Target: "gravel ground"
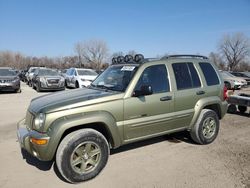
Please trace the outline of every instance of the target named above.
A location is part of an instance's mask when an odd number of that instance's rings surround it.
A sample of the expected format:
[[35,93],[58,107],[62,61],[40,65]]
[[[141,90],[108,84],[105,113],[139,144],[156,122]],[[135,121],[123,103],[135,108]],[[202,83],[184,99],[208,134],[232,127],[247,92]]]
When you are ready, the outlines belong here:
[[[250,127],[249,114],[227,114],[221,122],[221,128],[218,137],[215,142],[209,145],[202,146],[192,143],[185,132],[157,138],[125,146],[111,152],[111,156],[107,165],[99,176],[92,180],[74,186],[75,187],[132,188],[151,188],[184,187],[191,188],[198,187],[207,188],[216,187],[220,188],[225,187],[230,188],[245,187],[250,188]],[[0,158],[0,187],[8,188],[23,187],[34,187],[38,188],[47,187],[72,187],[72,185],[62,180],[54,163],[50,162],[41,162],[30,156],[25,153],[21,153],[16,136],[16,123],[24,117],[28,106],[31,99],[37,96],[47,94],[45,93],[38,93],[22,83],[22,94],[17,94],[5,93],[0,95],[0,149],[1,153]],[[250,87],[243,92],[250,93]]]

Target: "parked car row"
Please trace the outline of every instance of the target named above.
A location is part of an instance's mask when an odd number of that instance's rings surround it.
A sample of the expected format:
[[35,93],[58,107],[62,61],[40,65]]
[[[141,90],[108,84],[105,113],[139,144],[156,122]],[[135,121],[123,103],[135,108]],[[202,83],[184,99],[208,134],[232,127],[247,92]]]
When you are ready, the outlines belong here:
[[228,89],[239,89],[243,87],[247,87],[250,83],[250,78],[239,76],[235,76],[234,74],[240,75],[235,72],[233,73],[225,71],[220,71],[220,75],[221,74],[224,81],[225,85],[227,88]]
[[7,91],[14,91],[19,92],[21,91],[20,86],[20,80],[26,83],[32,88],[37,90],[37,92],[44,91],[55,91],[64,90],[65,87],[72,88],[79,88],[88,87],[92,82],[98,75],[95,71],[91,69],[75,68],[66,69],[58,71],[54,69],[43,67],[31,67],[27,70],[18,71],[8,67],[0,68],[0,91],[6,90]]
[[250,72],[230,72],[231,74],[237,77],[239,77],[247,81],[247,85],[250,85]]
[[3,91],[13,91],[19,93],[21,92],[20,83],[20,79],[14,70],[8,67],[0,67],[0,92]]
[[72,68],[68,69],[65,75],[65,83],[66,87],[79,88],[88,87],[92,82],[98,75],[94,70],[90,69],[75,68]]

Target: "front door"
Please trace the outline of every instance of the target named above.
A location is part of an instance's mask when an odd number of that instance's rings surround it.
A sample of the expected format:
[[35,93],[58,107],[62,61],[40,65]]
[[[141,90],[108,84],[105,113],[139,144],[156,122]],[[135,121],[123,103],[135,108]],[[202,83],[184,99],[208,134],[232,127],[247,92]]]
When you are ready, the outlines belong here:
[[124,100],[124,134],[126,142],[136,139],[153,135],[169,130],[171,127],[171,113],[174,108],[174,96],[170,90],[167,70],[165,64],[159,65],[153,65],[146,68],[143,72],[135,87],[134,91],[138,91],[143,86],[151,86],[153,92],[152,95],[141,96],[137,97],[132,96]]

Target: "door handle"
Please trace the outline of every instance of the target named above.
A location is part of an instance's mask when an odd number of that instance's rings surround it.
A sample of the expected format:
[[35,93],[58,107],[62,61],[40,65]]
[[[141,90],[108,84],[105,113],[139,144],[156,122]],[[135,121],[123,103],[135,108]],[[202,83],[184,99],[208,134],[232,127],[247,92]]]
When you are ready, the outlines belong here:
[[197,95],[201,95],[205,94],[205,91],[197,91],[196,93]]
[[163,96],[165,97],[161,97],[160,100],[161,101],[167,101],[172,100],[172,96]]

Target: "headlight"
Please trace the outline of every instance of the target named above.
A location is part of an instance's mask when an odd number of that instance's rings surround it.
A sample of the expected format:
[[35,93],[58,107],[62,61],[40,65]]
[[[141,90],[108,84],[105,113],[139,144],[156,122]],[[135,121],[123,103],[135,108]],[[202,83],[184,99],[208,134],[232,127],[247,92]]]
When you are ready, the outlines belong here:
[[81,81],[88,81],[88,80],[81,78]]
[[61,76],[60,82],[64,82],[66,80],[62,77]]
[[45,121],[45,114],[43,113],[41,113],[35,118],[34,123],[34,128],[38,130],[39,129],[44,125]]
[[15,79],[11,82],[18,82],[19,80],[19,78],[18,77],[14,78]]
[[40,77],[40,82],[46,83],[46,81],[44,77]]

